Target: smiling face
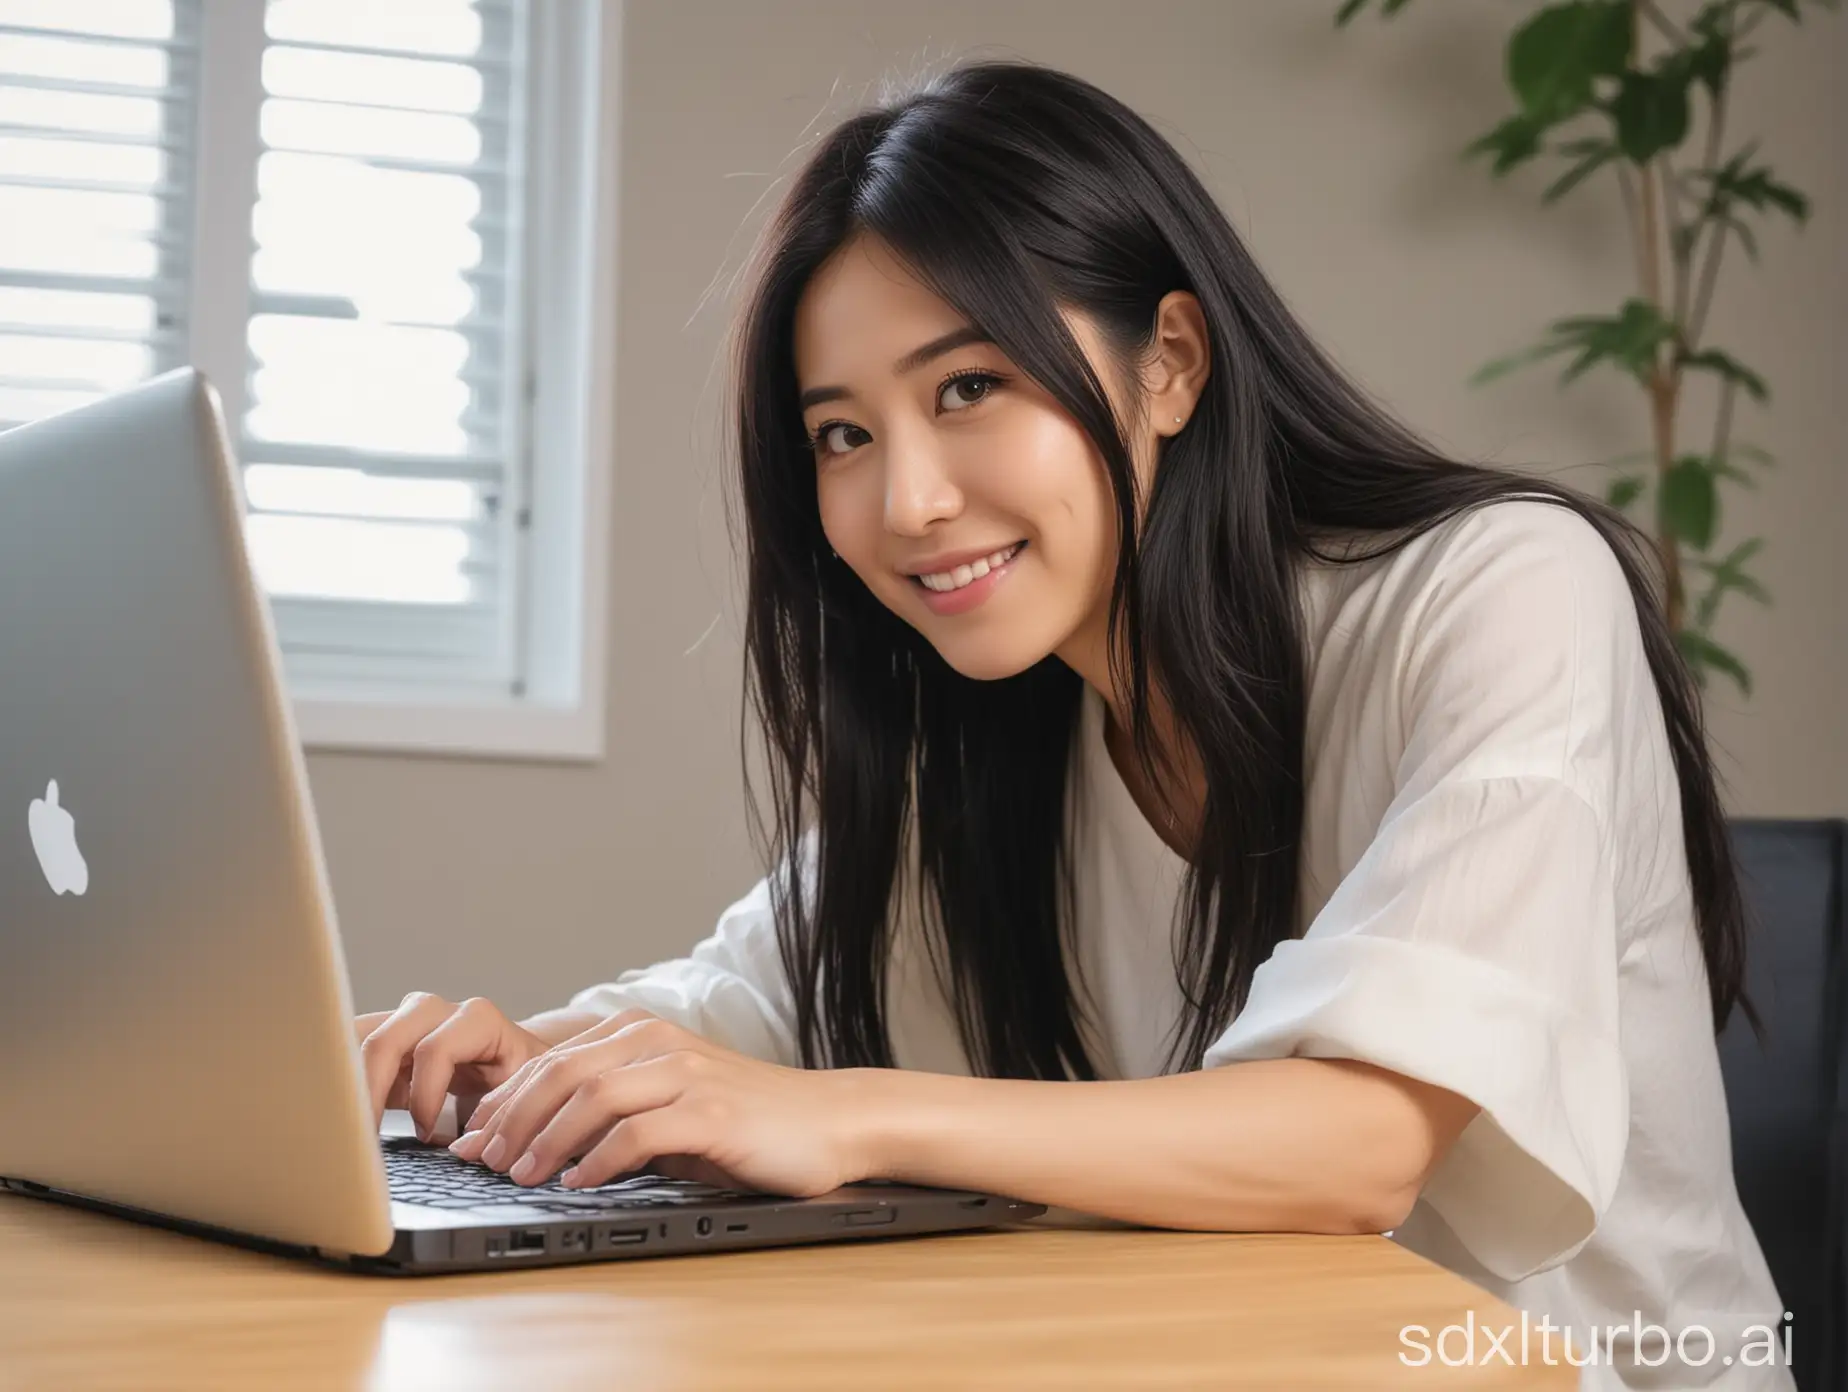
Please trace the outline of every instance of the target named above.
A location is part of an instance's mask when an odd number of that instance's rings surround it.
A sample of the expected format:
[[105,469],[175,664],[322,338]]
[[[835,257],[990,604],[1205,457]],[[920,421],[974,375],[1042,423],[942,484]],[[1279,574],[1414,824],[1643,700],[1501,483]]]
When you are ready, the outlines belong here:
[[[970,678],[989,680],[1016,674],[1055,652],[1094,682],[1117,553],[1114,501],[1102,457],[1079,424],[996,346],[980,339],[961,314],[926,288],[877,240],[863,236],[848,243],[815,274],[796,309],[793,346],[806,428],[815,441],[815,475],[821,523],[832,548],[885,605],[924,635],[951,666]],[[1158,361],[1140,416],[1151,423],[1133,439],[1135,464],[1145,482],[1153,465],[1157,434],[1179,429],[1169,421],[1192,406],[1193,393]],[[1095,325],[1069,312],[1065,319],[1123,415],[1126,402]]]

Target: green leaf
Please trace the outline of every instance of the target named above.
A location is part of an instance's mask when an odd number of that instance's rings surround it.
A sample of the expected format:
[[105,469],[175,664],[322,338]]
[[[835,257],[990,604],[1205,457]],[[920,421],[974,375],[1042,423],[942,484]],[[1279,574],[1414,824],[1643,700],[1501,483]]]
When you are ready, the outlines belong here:
[[1490,174],[1499,177],[1520,164],[1536,156],[1540,151],[1545,124],[1534,120],[1528,113],[1518,113],[1505,119],[1494,128],[1465,147],[1461,156],[1465,161],[1476,155],[1486,153],[1494,155]]
[[1733,678],[1743,694],[1751,695],[1751,678],[1749,672],[1736,656],[1704,634],[1690,629],[1682,629],[1675,634],[1678,647],[1697,679],[1704,685],[1706,670],[1710,668],[1720,671]]
[[1788,16],[1792,21],[1800,24],[1801,20],[1796,0],[1760,0],[1760,3],[1767,3],[1773,8]]
[[1610,109],[1617,128],[1617,142],[1626,157],[1640,166],[1664,150],[1676,148],[1686,138],[1689,122],[1688,84],[1691,76],[1684,65],[1679,68],[1667,67],[1656,73],[1625,72]]
[[1716,101],[1723,95],[1732,63],[1732,56],[1727,41],[1720,34],[1709,34],[1702,42],[1687,52],[1686,63],[1690,76],[1706,88],[1711,99]]
[[1722,224],[1736,233],[1744,247],[1750,260],[1756,265],[1759,260],[1756,238],[1749,227],[1734,217],[1728,216],[1721,219]]
[[1727,457],[1736,456],[1747,459],[1766,467],[1774,467],[1777,459],[1762,447],[1748,443],[1733,443],[1726,451]]
[[[1724,593],[1735,591],[1768,608],[1772,602],[1770,594],[1756,578],[1742,572],[1732,573],[1720,573],[1717,568],[1707,565],[1700,568],[1716,575],[1713,587],[1709,592],[1712,610],[1716,611],[1719,599]],[[1709,607],[1703,602],[1703,608]]]
[[1566,385],[1600,361],[1608,360],[1640,381],[1648,381],[1660,343],[1673,339],[1676,330],[1650,302],[1635,298],[1626,301],[1619,316],[1576,316],[1554,322],[1548,329],[1550,338],[1539,344],[1486,364],[1470,378],[1472,385],[1489,381],[1525,364],[1561,352],[1577,350],[1578,356],[1562,375],[1561,384]]
[[1729,463],[1722,461],[1708,465],[1716,476],[1730,479],[1750,491],[1757,491],[1757,481],[1748,473]]
[[[1336,15],[1335,27],[1343,27],[1367,4],[1369,0],[1346,0]],[[1381,18],[1390,18],[1407,4],[1409,0],[1383,0],[1381,11]]]
[[1612,481],[1607,490],[1606,501],[1610,506],[1619,510],[1625,509],[1645,491],[1646,479],[1639,475],[1627,475]]
[[1711,586],[1696,607],[1695,626],[1704,632],[1709,629],[1726,594],[1735,591],[1763,605],[1771,605],[1771,595],[1758,580],[1744,571],[1743,566],[1763,545],[1763,537],[1754,537],[1734,547],[1727,556],[1716,562],[1689,557],[1688,566],[1711,575]]
[[1525,365],[1571,348],[1571,343],[1543,343],[1507,356],[1495,359],[1481,367],[1468,379],[1470,385],[1480,385],[1496,379]]
[[1689,32],[1708,41],[1724,40],[1732,23],[1730,16],[1737,7],[1737,0],[1709,0],[1688,24]]
[[1769,605],[1772,597],[1759,580],[1745,572],[1744,565],[1763,548],[1763,537],[1753,537],[1733,548],[1727,555],[1716,561],[1690,556],[1687,563],[1692,567],[1712,575],[1717,590],[1735,589],[1760,603]]
[[1717,514],[1717,491],[1713,475],[1702,456],[1682,456],[1663,476],[1658,492],[1658,514],[1663,529],[1677,539],[1698,550],[1705,550],[1712,542]]
[[1627,299],[1617,317],[1581,316],[1555,322],[1552,330],[1582,349],[1579,357],[1566,369],[1560,384],[1568,384],[1600,361],[1607,360],[1641,382],[1649,380],[1660,344],[1672,340],[1676,331],[1655,306],[1642,298]]
[[1632,30],[1628,0],[1576,0],[1546,7],[1517,29],[1508,43],[1506,66],[1508,79],[1527,113],[1547,123],[1557,123],[1586,108],[1592,101],[1595,76],[1621,76],[1627,66],[1631,50]]
[[1762,212],[1769,208],[1783,212],[1799,225],[1806,222],[1810,209],[1808,197],[1793,187],[1777,180],[1768,166],[1748,167],[1748,162],[1756,151],[1758,142],[1754,140],[1744,146],[1722,165],[1715,168],[1689,171],[1689,181],[1706,185],[1708,190],[1702,209],[1702,217],[1720,217],[1728,214],[1733,204],[1742,203]]
[[1768,387],[1760,376],[1721,350],[1709,348],[1692,353],[1679,353],[1676,360],[1683,367],[1714,372],[1744,388],[1756,400],[1763,403],[1769,400]]
[[1735,590],[1762,605],[1771,606],[1771,595],[1756,578],[1741,572],[1732,574],[1727,582],[1727,588]]
[[1809,199],[1794,187],[1771,180],[1768,171],[1755,172],[1745,184],[1750,193],[1740,195],[1755,207],[1762,209],[1766,204],[1778,208],[1800,224],[1806,221],[1810,210]]
[[1715,564],[1721,567],[1738,567],[1758,553],[1764,545],[1764,537],[1752,537],[1738,544]]
[[1764,537],[1752,537],[1740,543],[1718,563],[1723,566],[1740,566],[1759,552],[1764,544]]
[[1603,141],[1596,141],[1596,148],[1589,152],[1575,165],[1551,184],[1542,194],[1542,203],[1549,204],[1554,202],[1603,165],[1616,157],[1618,152],[1615,146]]

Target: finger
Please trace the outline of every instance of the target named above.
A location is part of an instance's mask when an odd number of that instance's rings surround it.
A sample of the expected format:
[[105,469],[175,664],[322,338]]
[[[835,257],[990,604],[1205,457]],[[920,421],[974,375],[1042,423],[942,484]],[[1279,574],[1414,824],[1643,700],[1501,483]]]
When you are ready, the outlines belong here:
[[379,1011],[366,1013],[355,1016],[354,1021],[357,1041],[361,1042],[393,1013],[389,1011]]
[[[555,1050],[531,1058],[505,1080],[475,1101],[466,1121],[462,1123],[462,1133],[449,1148],[460,1157],[471,1161],[477,1160],[496,1131],[493,1124],[504,1106],[526,1083]],[[462,1116],[460,1104],[457,1115]]]
[[586,1188],[601,1185],[620,1174],[649,1168],[657,1156],[696,1157],[714,1141],[708,1129],[711,1123],[698,1115],[693,1107],[670,1105],[626,1117],[609,1130],[609,1134],[560,1177],[563,1188]]
[[453,1011],[451,1003],[430,993],[414,992],[407,995],[399,1006],[361,1042],[360,1049],[375,1125],[380,1121],[393,1083],[405,1065],[415,1043]]
[[561,1046],[556,1047],[527,1061],[511,1075],[478,1099],[464,1126],[464,1139],[480,1133],[492,1120],[508,1100],[520,1090],[544,1061]]
[[[489,1120],[458,1141],[458,1153],[504,1171],[521,1155],[525,1143],[568,1099],[582,1083],[600,1071],[586,1048],[554,1048],[530,1062],[515,1090],[505,1098]],[[522,1140],[519,1149],[502,1140],[511,1125]]]
[[582,1085],[606,1070],[598,1056],[599,1044],[554,1049],[540,1058],[526,1080],[480,1131],[473,1149],[483,1164],[506,1173],[522,1154],[531,1140],[569,1100]]
[[500,1011],[488,1001],[476,996],[460,1003],[447,1019],[424,1035],[412,1050],[412,1065],[407,1104],[419,1137],[427,1140],[433,1131],[459,1064],[490,1062],[499,1055],[503,1039]]
[[504,1170],[513,1163],[545,1122],[559,1110],[573,1091],[591,1076],[672,1052],[686,1052],[704,1043],[685,1029],[648,1015],[588,1044],[555,1047],[537,1062],[538,1066],[487,1122],[479,1126],[479,1139],[458,1153]]
[[560,1042],[562,1046],[586,1044],[610,1037],[640,1022],[659,1018],[654,1013],[644,1009],[631,1007],[617,1012],[578,1034]]
[[595,1138],[623,1119],[670,1105],[681,1096],[690,1076],[684,1057],[670,1055],[600,1073],[584,1082],[524,1148],[523,1155],[509,1144],[509,1155],[518,1156],[508,1168],[509,1177],[522,1184],[544,1183],[573,1156],[595,1148]]
[[[467,1140],[470,1134],[484,1131],[506,1102],[526,1084],[539,1060],[530,1060],[513,1074],[478,1099],[463,1125],[464,1135],[462,1139]],[[650,1012],[636,1008],[631,1008],[619,1012],[553,1047],[548,1053],[599,1041],[644,1020],[657,1018]],[[482,1136],[473,1147],[478,1150],[487,1138]]]

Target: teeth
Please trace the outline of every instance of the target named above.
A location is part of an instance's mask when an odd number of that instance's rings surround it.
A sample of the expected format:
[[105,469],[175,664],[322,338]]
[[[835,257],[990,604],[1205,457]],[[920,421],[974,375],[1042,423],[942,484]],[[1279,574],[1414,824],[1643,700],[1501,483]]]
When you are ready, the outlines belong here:
[[919,578],[926,587],[938,592],[949,592],[961,588],[986,575],[992,570],[998,568],[1010,560],[1019,548],[1020,542],[967,565],[959,566],[950,571],[924,575]]

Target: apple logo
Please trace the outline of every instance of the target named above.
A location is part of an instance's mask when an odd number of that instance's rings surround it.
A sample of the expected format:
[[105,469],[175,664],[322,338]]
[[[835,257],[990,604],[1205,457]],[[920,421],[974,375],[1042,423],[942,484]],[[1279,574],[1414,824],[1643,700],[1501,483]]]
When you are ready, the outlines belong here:
[[89,880],[88,868],[77,842],[72,814],[60,805],[58,784],[54,779],[49,781],[44,799],[33,799],[29,807],[29,826],[30,838],[46,880],[56,894],[70,893],[81,896],[86,892]]

